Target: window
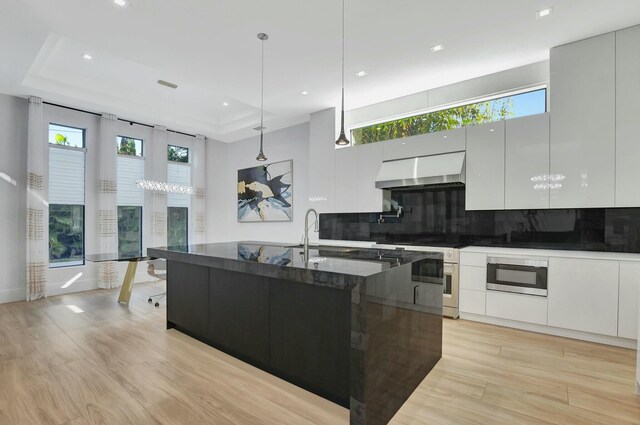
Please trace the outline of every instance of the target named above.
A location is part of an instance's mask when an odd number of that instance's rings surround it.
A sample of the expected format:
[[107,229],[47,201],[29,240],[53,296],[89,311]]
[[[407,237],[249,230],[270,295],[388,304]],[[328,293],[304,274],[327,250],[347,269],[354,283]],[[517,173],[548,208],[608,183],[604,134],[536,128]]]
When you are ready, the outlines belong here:
[[168,246],[186,246],[188,243],[188,208],[184,207],[168,207],[167,233],[168,239],[167,237]]
[[546,88],[494,99],[422,114],[358,128],[351,131],[352,144],[356,145],[372,143],[464,127],[471,125],[491,122],[546,112]]
[[117,153],[120,155],[124,155],[142,157],[143,155],[143,141],[140,139],[132,138],[124,136],[118,136],[116,141],[117,145]]
[[84,205],[72,205],[50,204],[49,209],[49,255],[51,267],[78,265],[84,265]]
[[[184,186],[191,186],[191,169],[190,165],[186,164],[169,163],[167,169],[167,182],[170,184],[176,184]],[[167,206],[183,207],[190,208],[190,194],[172,193],[167,193]]]
[[118,206],[118,253],[137,254],[142,253],[142,206]]
[[85,193],[85,130],[71,127],[67,127],[51,123],[49,127],[49,253],[50,267],[84,265],[84,252],[85,244],[84,235]]
[[[136,140],[140,142],[140,149],[142,145],[142,140],[118,136],[118,143],[122,138],[130,149],[129,153],[121,154],[117,159],[117,169],[118,191],[117,195],[118,213],[118,253],[135,254],[141,253],[143,248],[142,242],[143,238],[142,218],[144,202],[144,190],[137,185],[138,180],[144,179],[145,173],[145,163],[144,158],[136,156],[134,149]],[[126,141],[131,140],[135,142]]]
[[85,130],[83,129],[53,124],[49,124],[49,144],[53,145],[77,148],[85,148]]
[[[189,194],[167,193],[168,218],[167,222],[168,236],[168,242],[169,246],[185,246],[188,242],[188,231],[189,211],[191,198]],[[167,169],[167,181],[171,184],[177,184],[185,186],[190,186],[191,182],[191,168],[189,164],[169,163]]]
[[189,163],[189,149],[183,147],[172,145],[168,145],[168,160],[173,162],[184,163]]

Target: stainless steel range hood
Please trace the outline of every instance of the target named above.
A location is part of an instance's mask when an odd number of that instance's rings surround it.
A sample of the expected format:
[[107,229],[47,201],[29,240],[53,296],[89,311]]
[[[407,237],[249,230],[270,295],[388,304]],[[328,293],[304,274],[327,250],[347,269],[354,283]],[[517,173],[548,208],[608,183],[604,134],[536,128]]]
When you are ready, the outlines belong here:
[[449,153],[383,162],[376,180],[376,188],[383,189],[416,187],[417,186],[438,186],[461,185],[465,184],[465,151]]

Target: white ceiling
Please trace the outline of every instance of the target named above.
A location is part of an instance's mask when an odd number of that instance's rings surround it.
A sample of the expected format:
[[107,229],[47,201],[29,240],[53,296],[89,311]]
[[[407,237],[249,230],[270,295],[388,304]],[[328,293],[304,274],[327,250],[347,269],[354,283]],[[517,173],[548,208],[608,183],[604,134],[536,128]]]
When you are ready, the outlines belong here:
[[[271,36],[265,45],[265,125],[268,131],[307,121],[310,113],[340,104],[340,0],[132,0],[126,9],[114,5],[112,0],[0,0],[0,92],[23,96],[38,95],[49,101],[92,110],[111,112],[128,119],[159,124],[229,142],[252,136],[259,121],[260,91],[260,42],[255,35],[265,31]],[[347,20],[346,63],[346,109],[352,109],[439,86],[547,59],[550,47],[640,23],[640,0],[473,0],[445,1],[423,0],[346,0]],[[553,5],[553,15],[536,20],[535,11]],[[176,91],[155,84],[158,78],[179,84]],[[429,47],[441,43],[446,49],[434,55]],[[364,69],[369,75],[358,79],[354,73]],[[84,51],[94,56],[90,62],[81,58]],[[303,89],[311,94],[302,97]]]

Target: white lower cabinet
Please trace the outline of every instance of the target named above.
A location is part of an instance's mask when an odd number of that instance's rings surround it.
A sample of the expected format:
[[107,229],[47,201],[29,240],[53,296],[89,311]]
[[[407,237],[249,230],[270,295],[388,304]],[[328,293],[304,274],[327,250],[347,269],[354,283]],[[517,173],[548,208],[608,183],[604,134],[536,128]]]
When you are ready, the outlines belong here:
[[565,258],[550,258],[548,274],[548,325],[556,327],[612,336],[618,336],[618,282],[619,262],[615,261]]
[[460,266],[459,277],[460,281],[459,285],[461,289],[465,289],[479,291],[485,291],[486,287],[486,267],[480,267],[474,266],[462,265]]
[[547,299],[544,297],[528,295],[516,294],[494,291],[486,291],[486,315],[488,316],[518,321],[543,325],[547,325]]
[[459,308],[460,312],[482,315],[486,314],[485,306],[486,280],[486,265],[481,267],[461,264],[459,274]]
[[464,289],[460,289],[459,298],[459,308],[460,312],[465,313],[469,313],[481,315],[486,315],[485,302],[485,292],[481,291],[477,291]]
[[640,300],[640,263],[636,262],[620,262],[619,290],[618,332],[618,336],[631,339],[637,339],[638,335]]

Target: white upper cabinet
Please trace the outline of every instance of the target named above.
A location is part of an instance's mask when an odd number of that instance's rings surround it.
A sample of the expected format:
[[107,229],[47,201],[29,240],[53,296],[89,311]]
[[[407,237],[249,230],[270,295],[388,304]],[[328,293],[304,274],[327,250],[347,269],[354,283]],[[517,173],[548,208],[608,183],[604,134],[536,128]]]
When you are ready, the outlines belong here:
[[383,148],[383,159],[386,161],[432,155],[465,150],[465,128],[461,128],[451,130],[432,133],[424,134],[382,142]]
[[640,25],[616,32],[616,173],[616,179],[615,206],[620,207],[640,207],[640,192],[638,185],[640,178],[640,41]]
[[615,33],[600,36],[553,48],[550,57],[551,74],[550,107],[551,116],[550,127],[550,174],[564,176],[561,187],[550,191],[550,208],[614,207],[616,143],[615,124],[616,93],[615,84]]
[[358,212],[357,192],[358,188],[358,164],[357,151],[355,147],[344,148],[336,149],[335,154],[335,213],[347,213]]
[[335,144],[335,137],[336,114],[335,107],[310,114],[309,133],[309,207],[315,209],[320,213],[330,213],[335,212],[335,189],[336,185],[335,158],[336,153]]
[[631,339],[638,338],[639,315],[640,301],[640,263],[636,262],[620,262],[619,293],[618,336]]
[[466,158],[466,201],[465,206],[466,210],[501,210],[505,208],[505,121],[491,123],[467,127]]
[[505,209],[544,209],[549,208],[549,185],[556,183],[550,180],[549,171],[549,114],[539,114],[506,121],[505,199]]
[[612,336],[616,336],[618,332],[618,284],[619,262],[615,261],[560,258],[550,258],[549,262],[548,291],[548,325],[556,327]]
[[375,181],[382,163],[382,154],[384,142],[378,142],[369,144],[356,146],[351,148],[357,151],[357,167],[358,171],[357,188],[357,210],[360,212],[382,212],[382,190],[375,187]]

